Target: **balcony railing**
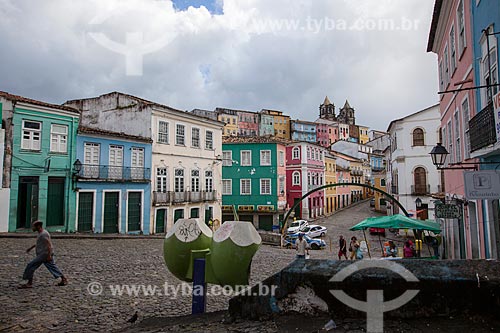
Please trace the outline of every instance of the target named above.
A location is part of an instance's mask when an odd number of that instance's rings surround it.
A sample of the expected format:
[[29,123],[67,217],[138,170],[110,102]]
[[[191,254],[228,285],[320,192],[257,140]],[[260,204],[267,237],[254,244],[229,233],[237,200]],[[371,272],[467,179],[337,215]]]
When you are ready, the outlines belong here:
[[429,184],[425,185],[425,184],[423,185],[411,185],[411,194],[414,195],[423,195],[430,194],[430,186]]
[[372,166],[372,171],[382,171],[386,168],[385,167],[381,166]]
[[79,181],[91,180],[100,181],[121,181],[150,182],[150,168],[128,167],[119,166],[99,165],[95,165],[83,164],[81,169],[77,176]]
[[363,171],[361,170],[356,170],[354,169],[350,171],[351,175],[357,176],[361,176],[363,175]]
[[469,132],[470,138],[471,152],[475,151],[487,146],[496,142],[495,123],[493,108],[493,104],[491,103],[474,116],[469,122]]
[[189,191],[181,192],[168,191],[164,192],[153,191],[153,205],[167,205],[181,203],[193,203],[207,201],[216,201],[216,191],[209,192],[205,191],[193,192]]

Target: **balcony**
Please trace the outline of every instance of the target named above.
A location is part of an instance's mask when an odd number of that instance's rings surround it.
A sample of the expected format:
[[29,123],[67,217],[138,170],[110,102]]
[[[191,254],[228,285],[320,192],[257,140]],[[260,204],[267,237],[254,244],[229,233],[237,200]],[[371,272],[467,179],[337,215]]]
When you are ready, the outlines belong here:
[[358,170],[354,169],[352,170],[350,170],[351,175],[356,176],[361,176],[363,175],[363,171],[362,170]]
[[194,192],[175,192],[173,191],[161,192],[153,191],[153,205],[167,205],[183,203],[195,203],[207,201],[216,201],[216,191],[208,192],[204,191]]
[[493,104],[491,103],[474,116],[469,122],[470,143],[471,147],[471,152],[478,150],[492,144],[496,143],[495,122],[493,108]]
[[414,195],[426,195],[430,194],[430,186],[429,184],[425,185],[425,184],[423,185],[411,185],[411,194]]
[[381,166],[373,166],[371,167],[372,171],[377,172],[385,170],[385,167]]
[[150,168],[129,167],[101,165],[95,165],[83,164],[81,171],[77,175],[79,181],[104,181],[123,182],[127,181],[134,182],[150,182]]

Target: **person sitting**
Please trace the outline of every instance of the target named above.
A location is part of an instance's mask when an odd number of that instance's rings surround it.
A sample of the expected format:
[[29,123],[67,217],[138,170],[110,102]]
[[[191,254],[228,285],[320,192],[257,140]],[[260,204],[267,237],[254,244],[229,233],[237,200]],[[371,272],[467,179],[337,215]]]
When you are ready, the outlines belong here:
[[403,254],[405,258],[409,258],[414,257],[414,250],[412,245],[410,241],[408,239],[405,243],[403,251]]
[[397,248],[394,242],[393,241],[389,241],[389,245],[390,244],[388,256],[393,257],[397,257],[397,252],[398,254]]

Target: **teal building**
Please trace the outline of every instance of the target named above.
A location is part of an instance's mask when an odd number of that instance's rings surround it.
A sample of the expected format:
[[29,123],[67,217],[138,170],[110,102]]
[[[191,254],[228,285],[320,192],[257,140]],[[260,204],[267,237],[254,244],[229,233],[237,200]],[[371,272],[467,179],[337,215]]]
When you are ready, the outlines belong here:
[[286,143],[273,138],[254,137],[250,138],[228,138],[223,142],[222,171],[222,205],[223,221],[236,220],[252,222],[257,229],[269,231],[278,229],[286,208]]
[[73,165],[76,160],[76,135],[79,119],[79,113],[73,108],[46,103],[6,93],[0,91],[0,103],[2,103],[2,119],[6,132],[6,152],[4,176],[4,185],[10,185],[10,206],[8,228],[9,232],[30,230],[31,221],[42,220],[49,231],[56,232],[71,232],[75,231],[76,197]]

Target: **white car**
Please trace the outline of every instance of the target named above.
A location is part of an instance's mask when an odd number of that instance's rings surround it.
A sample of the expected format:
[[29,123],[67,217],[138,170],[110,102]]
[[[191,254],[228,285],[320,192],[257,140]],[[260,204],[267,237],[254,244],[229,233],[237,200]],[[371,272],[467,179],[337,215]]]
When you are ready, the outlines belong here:
[[287,230],[288,233],[291,234],[299,232],[301,229],[307,226],[308,226],[308,222],[305,220],[295,220],[297,221],[293,221],[290,226]]
[[327,228],[319,225],[309,225],[299,230],[303,233],[311,238],[322,237],[324,237],[325,236],[327,232]]

